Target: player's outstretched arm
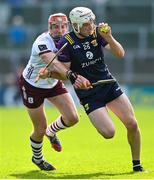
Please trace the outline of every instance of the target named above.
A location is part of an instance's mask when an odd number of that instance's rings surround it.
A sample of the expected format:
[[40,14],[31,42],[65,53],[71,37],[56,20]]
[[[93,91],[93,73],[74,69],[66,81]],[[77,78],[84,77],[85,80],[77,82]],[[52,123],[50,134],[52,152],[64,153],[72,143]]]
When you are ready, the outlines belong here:
[[[64,80],[66,79],[66,73],[68,70],[66,66],[60,62],[55,58],[53,62],[52,62],[48,68],[45,67],[40,69],[39,72],[39,73],[36,80],[37,82],[40,79],[51,78],[49,77],[57,79]],[[41,54],[42,61],[43,61],[47,64],[52,60],[55,55],[54,53],[50,52],[51,53],[46,53],[42,55]]]
[[92,86],[89,80],[80,75],[75,73],[70,70],[67,70],[67,68],[64,75],[62,75],[59,73],[55,71],[54,72],[49,70],[50,69],[45,69],[44,71],[44,68],[41,68],[39,72],[39,78],[41,79],[50,78],[54,78],[58,79],[65,80],[67,79],[71,81],[71,82],[74,87],[74,88],[79,89],[87,89],[92,88]]
[[[41,68],[38,75],[37,79],[53,78],[63,80],[69,79],[74,87],[77,89],[88,89],[92,87],[90,81],[82,76],[71,71],[70,68],[70,63],[62,63],[56,59],[55,59],[47,69],[45,68]],[[42,60],[46,62],[48,64],[54,56],[54,53],[53,53],[49,52],[51,53],[46,53],[42,55],[41,56]]]

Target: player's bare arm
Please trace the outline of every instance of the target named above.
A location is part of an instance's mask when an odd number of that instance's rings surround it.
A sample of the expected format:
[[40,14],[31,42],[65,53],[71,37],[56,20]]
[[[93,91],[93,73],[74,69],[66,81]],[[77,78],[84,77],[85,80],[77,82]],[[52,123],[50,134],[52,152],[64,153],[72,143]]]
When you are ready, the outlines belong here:
[[[62,63],[55,59],[52,63],[50,67],[48,69],[44,70],[44,68],[41,68],[39,72],[39,78],[45,79],[46,78],[54,78],[58,79],[63,80],[69,79],[72,83],[75,88],[78,89],[88,89],[92,87],[90,81],[85,78],[84,77],[69,70],[70,68],[70,63]],[[47,63],[51,62],[50,61],[49,54],[54,54],[52,53],[48,53],[41,56],[41,58]]]
[[109,50],[116,56],[120,58],[124,57],[125,52],[122,46],[112,35],[111,27],[106,23],[99,23],[99,32],[102,37],[108,42],[108,43],[109,44],[104,47]]
[[[44,79],[50,77],[63,80],[66,80],[66,73],[68,70],[63,64],[56,59],[55,59],[49,67],[49,68],[44,71],[44,68],[41,68],[39,72],[39,76],[38,74],[39,78],[40,78]],[[53,52],[48,52],[50,53],[46,53],[41,55],[40,56],[45,63],[46,61],[46,65],[47,64],[52,60],[55,55]]]

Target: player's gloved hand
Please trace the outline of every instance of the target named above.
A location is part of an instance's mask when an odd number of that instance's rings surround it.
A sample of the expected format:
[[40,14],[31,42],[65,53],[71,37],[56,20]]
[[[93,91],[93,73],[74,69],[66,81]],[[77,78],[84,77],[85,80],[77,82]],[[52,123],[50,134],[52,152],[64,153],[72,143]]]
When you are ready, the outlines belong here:
[[67,77],[71,82],[76,89],[87,89],[92,88],[90,81],[85,78],[82,76],[78,74],[73,72],[70,70],[67,72]]

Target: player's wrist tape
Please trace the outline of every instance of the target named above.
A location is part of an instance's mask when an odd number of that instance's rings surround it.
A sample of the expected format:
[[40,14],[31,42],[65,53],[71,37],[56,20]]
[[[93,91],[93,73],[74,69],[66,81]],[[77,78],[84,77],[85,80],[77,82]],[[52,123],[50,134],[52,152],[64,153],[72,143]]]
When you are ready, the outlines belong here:
[[74,84],[76,79],[77,79],[77,73],[73,72],[70,70],[69,69],[66,73],[67,80],[68,78],[70,80],[72,84]]

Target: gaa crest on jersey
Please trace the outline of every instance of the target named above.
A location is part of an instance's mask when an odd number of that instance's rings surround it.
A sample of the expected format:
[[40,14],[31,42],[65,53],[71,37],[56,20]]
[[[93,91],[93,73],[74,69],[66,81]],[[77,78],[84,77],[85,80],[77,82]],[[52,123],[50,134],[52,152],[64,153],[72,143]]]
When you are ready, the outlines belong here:
[[40,45],[38,45],[38,47],[40,51],[44,51],[44,50],[48,49],[46,45],[44,44]]
[[96,39],[95,39],[91,41],[91,43],[93,46],[97,46],[98,44]]
[[77,49],[82,48],[78,45],[73,45],[73,49]]
[[87,51],[86,53],[86,57],[89,59],[93,59],[93,53],[91,51]]

